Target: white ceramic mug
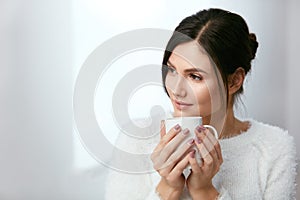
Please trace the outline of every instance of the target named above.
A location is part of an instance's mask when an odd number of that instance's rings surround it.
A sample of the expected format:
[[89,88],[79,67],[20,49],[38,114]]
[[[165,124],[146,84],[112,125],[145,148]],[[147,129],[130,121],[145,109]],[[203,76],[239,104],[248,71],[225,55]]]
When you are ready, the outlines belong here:
[[196,116],[198,117],[183,117],[167,118],[165,121],[166,133],[172,128],[176,125],[179,124],[183,130],[186,128],[188,128],[190,132],[190,133],[194,133],[194,130],[197,126],[202,125],[207,128],[210,128],[213,132],[216,138],[218,139],[218,134],[216,130],[213,126],[207,125],[203,125],[202,118],[201,116]]
[[[178,124],[180,125],[182,130],[187,129],[185,128],[189,129],[190,133],[189,134],[184,140],[181,144],[187,143],[190,139],[195,139],[195,137],[194,130],[197,126],[202,125],[207,128],[211,129],[216,138],[218,139],[218,133],[214,127],[209,125],[203,125],[203,122],[202,117],[198,116],[196,117],[181,117],[169,118],[165,119],[165,123],[166,133],[176,125]],[[195,157],[200,165],[201,162],[201,157],[199,153],[197,148],[195,146],[196,153]]]

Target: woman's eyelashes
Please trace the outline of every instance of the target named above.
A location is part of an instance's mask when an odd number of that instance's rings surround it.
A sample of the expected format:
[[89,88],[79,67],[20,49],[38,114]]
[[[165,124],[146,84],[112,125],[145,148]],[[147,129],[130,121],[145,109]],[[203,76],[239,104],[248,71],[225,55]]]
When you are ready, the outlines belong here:
[[200,75],[191,73],[190,75],[189,73],[189,76],[192,80],[199,81],[203,80],[203,77]]
[[[188,73],[183,75],[185,76],[183,77],[188,78],[194,81],[201,81],[203,80],[203,76],[199,74],[195,73]],[[178,74],[178,73],[175,68],[170,66],[166,66],[167,70],[169,75],[173,76],[177,76]]]
[[177,75],[178,74],[175,68],[168,66],[167,65],[168,70],[168,74],[169,73],[173,75]]

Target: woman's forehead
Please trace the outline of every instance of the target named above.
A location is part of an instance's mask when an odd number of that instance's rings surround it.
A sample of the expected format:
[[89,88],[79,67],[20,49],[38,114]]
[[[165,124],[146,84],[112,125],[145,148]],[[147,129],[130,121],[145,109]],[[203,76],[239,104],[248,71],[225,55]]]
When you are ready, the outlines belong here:
[[196,42],[192,41],[193,42],[189,42],[178,45],[173,51],[169,59],[169,61],[177,67],[192,68],[192,67],[201,68],[208,71],[211,69],[211,63],[209,58],[201,46]]

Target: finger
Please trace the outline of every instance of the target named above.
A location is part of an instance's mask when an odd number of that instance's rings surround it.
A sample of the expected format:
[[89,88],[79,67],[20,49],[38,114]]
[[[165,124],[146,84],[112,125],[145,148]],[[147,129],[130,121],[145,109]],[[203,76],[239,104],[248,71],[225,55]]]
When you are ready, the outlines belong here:
[[177,178],[182,175],[183,171],[185,170],[189,163],[189,157],[190,157],[188,153],[181,161],[177,163],[177,164],[170,173],[169,175],[169,179],[175,178],[173,179]]
[[160,129],[160,136],[161,140],[166,134],[165,125],[165,120],[161,120]]
[[201,136],[201,133],[206,129],[203,125],[200,125],[196,127],[194,131],[197,137],[200,138],[204,136]]
[[214,146],[218,143],[218,140],[217,139],[214,135],[211,130],[208,129],[210,128],[205,128],[207,129],[203,131],[206,133],[206,134],[208,138]]
[[163,136],[162,141],[165,143],[167,143],[171,140],[182,130],[180,125],[178,124],[176,125],[171,129]]
[[167,153],[169,154],[175,151],[180,145],[183,141],[190,133],[188,129],[185,129],[178,134],[167,144],[166,145],[164,149],[165,152],[169,152]]
[[[216,145],[213,145],[213,144],[209,138],[210,132],[207,128],[205,131],[204,129],[204,133],[206,136],[203,142],[204,146],[208,149],[209,147],[209,152],[212,158],[212,160],[210,161],[205,161],[208,167],[212,167],[212,169],[215,168],[218,172],[219,170],[219,168],[222,162],[220,160],[218,156],[218,152],[216,148]],[[220,147],[219,150],[221,150]],[[213,135],[212,137],[214,137]],[[218,142],[217,144],[219,144]],[[209,157],[208,159],[210,159]],[[221,151],[220,152],[221,154]]]
[[215,150],[217,154],[217,157],[220,162],[223,162],[221,150],[221,147],[219,142],[215,137],[214,135],[210,130],[208,134],[207,133],[208,138],[214,146]]
[[192,172],[196,174],[197,174],[201,173],[201,169],[199,165],[197,160],[196,159],[196,152],[194,149],[193,151],[189,153],[189,163],[192,169]]
[[[212,155],[213,159],[219,160],[218,157],[216,150],[214,146],[214,142],[217,140],[215,138],[213,142],[210,140],[213,140],[214,137],[208,129],[203,127],[204,126],[198,126],[195,130],[195,132],[198,137],[204,144],[209,153]],[[213,139],[208,139],[211,137]]]
[[[219,161],[218,154],[215,148],[215,142],[214,144],[215,140],[217,143],[216,139],[212,139],[215,138],[207,128],[203,131],[205,136],[205,137],[203,141],[204,145],[205,145],[209,152],[212,156],[214,160]],[[211,141],[214,140],[213,142]]]
[[195,133],[200,140],[203,141],[204,144],[208,151],[209,152],[213,155],[212,156],[219,160],[218,153],[216,152],[215,145],[218,141],[214,136],[211,131],[210,131],[206,128],[201,125],[202,126],[197,126],[195,130]]
[[[169,142],[177,135],[181,135],[183,134],[178,134],[181,130],[181,128],[178,124],[172,128],[168,133],[169,134],[165,134],[158,144],[154,150],[151,155],[151,160],[152,160],[154,164],[154,168],[157,170],[162,167],[164,163],[170,156],[174,150],[177,146],[173,147],[172,145],[168,145]],[[165,149],[166,145],[170,146],[169,147]],[[175,145],[177,144],[172,144]]]
[[215,146],[216,151],[218,156],[219,162],[221,165],[223,163],[223,159],[222,154],[220,143],[218,142]]
[[160,149],[163,149],[168,143],[170,141],[181,131],[181,128],[178,124],[172,128],[167,134],[164,134],[164,135],[161,139],[159,143],[155,149],[154,151],[157,152],[162,150]]
[[[194,140],[192,139],[190,139],[190,140],[186,142],[187,143],[182,145],[173,153],[172,154],[172,155],[168,157],[168,159],[164,162],[164,166],[166,166],[172,168],[175,166],[178,161],[183,158],[185,153],[186,155],[186,152],[190,149],[191,149],[194,144]],[[163,151],[162,154],[164,154]]]
[[199,150],[199,152],[204,161],[203,165],[207,164],[211,164],[213,161],[213,159],[206,147],[203,142],[200,138],[196,138],[196,145]]

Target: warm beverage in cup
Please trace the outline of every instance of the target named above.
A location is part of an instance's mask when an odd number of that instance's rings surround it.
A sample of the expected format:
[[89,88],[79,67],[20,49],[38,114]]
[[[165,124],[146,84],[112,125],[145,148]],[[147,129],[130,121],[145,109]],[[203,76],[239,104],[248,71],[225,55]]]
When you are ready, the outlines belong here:
[[[203,125],[202,119],[203,118],[199,116],[197,117],[183,117],[167,118],[165,121],[166,134],[168,131],[178,124],[180,125],[182,130],[187,129],[185,128],[189,129],[190,133],[189,134],[182,143],[183,144],[187,143],[189,140],[194,139],[195,139],[196,135],[195,137],[194,131],[197,126],[202,125],[206,128],[209,128],[218,140],[218,134],[216,130],[213,126],[207,125]],[[199,164],[201,163],[201,157],[199,153],[197,148],[195,147],[196,152],[195,156]]]

